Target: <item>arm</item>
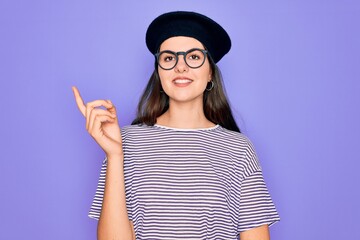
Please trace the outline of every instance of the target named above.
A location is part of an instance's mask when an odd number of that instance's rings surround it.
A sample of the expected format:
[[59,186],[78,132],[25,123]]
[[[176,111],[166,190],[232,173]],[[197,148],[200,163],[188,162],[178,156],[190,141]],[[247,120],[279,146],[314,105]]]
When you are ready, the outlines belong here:
[[240,240],[270,240],[270,236],[269,232],[268,225],[262,225],[262,226],[251,229],[240,233]]
[[[85,105],[77,88],[73,86],[73,90],[78,108],[86,120],[86,128],[89,133],[104,151],[106,154],[108,163],[106,177],[103,204],[98,225],[98,239],[127,240],[134,240],[135,236],[132,223],[129,221],[126,207],[125,188],[123,166],[123,158],[122,139],[117,117],[115,106],[108,100],[98,100],[90,102]],[[105,109],[98,108],[103,106]]]
[[116,156],[108,156],[108,163],[106,177],[104,196],[102,209],[101,214],[98,225],[98,240],[107,239],[114,239],[135,240],[135,237],[132,223],[129,221],[127,212],[125,194],[125,189],[123,167],[123,155]]

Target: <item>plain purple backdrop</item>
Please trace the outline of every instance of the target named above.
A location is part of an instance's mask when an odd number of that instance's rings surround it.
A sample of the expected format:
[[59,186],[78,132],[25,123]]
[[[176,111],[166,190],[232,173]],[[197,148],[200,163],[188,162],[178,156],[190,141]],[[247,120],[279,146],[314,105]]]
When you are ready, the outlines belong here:
[[94,194],[104,153],[86,132],[83,118],[76,107],[71,90],[72,85],[78,86],[85,100],[110,99],[116,104],[120,117],[120,126],[128,125],[134,117],[137,101],[154,66],[153,57],[146,49],[144,38],[147,26],[158,14],[175,10],[189,10],[201,12],[217,21],[228,31],[233,43],[232,50],[219,64],[223,74],[228,95],[240,126],[256,147],[268,186],[281,217],[281,221],[270,228],[273,240],[330,239],[360,239],[360,191],[359,162],[360,110],[360,3],[354,0],[336,1],[299,1],[189,1],[91,1],[87,0],[47,1],[19,1],[1,0],[0,5],[0,101],[3,106],[0,121],[1,157],[0,239],[96,239],[96,221],[88,218],[87,213]]

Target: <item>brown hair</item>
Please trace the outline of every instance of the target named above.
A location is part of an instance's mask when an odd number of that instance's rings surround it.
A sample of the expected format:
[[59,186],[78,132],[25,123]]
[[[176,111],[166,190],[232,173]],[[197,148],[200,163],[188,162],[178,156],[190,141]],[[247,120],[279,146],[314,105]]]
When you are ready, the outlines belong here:
[[[230,106],[227,99],[223,85],[221,73],[219,69],[210,56],[208,57],[212,71],[212,80],[215,86],[209,91],[205,91],[203,97],[203,105],[205,117],[210,121],[232,131],[241,132],[233,117]],[[157,117],[158,117],[168,110],[169,106],[169,99],[165,92],[162,91],[162,89],[159,75],[157,70],[155,69],[151,76],[138,104],[137,116],[132,123],[133,125],[138,124],[155,125]],[[156,62],[155,65],[157,67]]]

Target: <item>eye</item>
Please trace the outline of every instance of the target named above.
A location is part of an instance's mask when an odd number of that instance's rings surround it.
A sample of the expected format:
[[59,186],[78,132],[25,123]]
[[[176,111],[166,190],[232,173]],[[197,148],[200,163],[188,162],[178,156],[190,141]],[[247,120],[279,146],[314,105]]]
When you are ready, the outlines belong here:
[[176,61],[176,56],[174,54],[167,52],[163,52],[160,56],[160,61],[163,62],[169,62]]
[[175,59],[174,56],[165,56],[164,59],[164,61],[169,62],[169,61],[173,61]]
[[190,61],[202,61],[204,58],[204,53],[198,49],[191,49],[193,50],[189,50],[189,52],[187,54],[187,59]]
[[189,58],[191,60],[198,60],[202,57],[201,56],[195,53],[190,53]]

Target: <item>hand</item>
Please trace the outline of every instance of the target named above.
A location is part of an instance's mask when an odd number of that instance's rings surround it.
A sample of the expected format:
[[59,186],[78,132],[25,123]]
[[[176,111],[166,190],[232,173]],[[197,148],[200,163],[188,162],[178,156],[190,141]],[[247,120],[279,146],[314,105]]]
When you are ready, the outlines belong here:
[[[80,95],[79,91],[76,87],[72,87],[76,102],[79,109],[82,114],[86,119],[86,128],[90,135],[91,135],[104,151],[108,157],[111,155],[118,155],[122,154],[122,140],[115,107],[110,100],[96,100],[85,104],[81,96]],[[102,107],[106,108],[106,110],[98,107]]]

